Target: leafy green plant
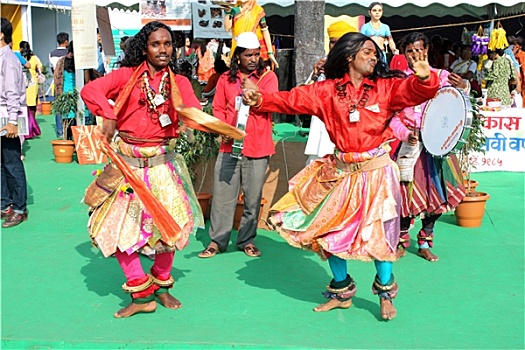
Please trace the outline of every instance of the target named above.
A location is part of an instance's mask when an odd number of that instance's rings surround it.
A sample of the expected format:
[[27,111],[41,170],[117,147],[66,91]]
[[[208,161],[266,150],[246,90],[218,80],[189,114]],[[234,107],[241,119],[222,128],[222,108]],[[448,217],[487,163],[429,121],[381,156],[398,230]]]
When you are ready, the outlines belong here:
[[[196,167],[199,162],[204,162],[203,177],[199,186],[202,187],[202,186],[206,172],[208,161],[217,156],[219,151],[220,145],[217,139],[218,135],[197,130],[193,130],[179,135],[176,146],[176,152],[182,155],[188,168],[192,182],[195,183],[196,177]],[[212,111],[211,107],[204,107],[202,110],[211,115]],[[200,188],[196,191],[200,193]]]
[[[63,140],[68,140],[68,133],[67,131],[69,127],[74,120],[78,113],[83,113],[78,111],[78,107],[79,95],[76,88],[71,92],[65,92],[59,95],[53,103],[52,110],[54,114],[58,114],[62,117],[63,135]],[[68,117],[71,112],[74,113],[74,117],[68,119]]]
[[468,191],[470,193],[470,179],[472,170],[476,168],[472,154],[477,152],[480,153],[485,154],[486,137],[484,133],[484,117],[479,108],[474,98],[471,98],[472,106],[472,123],[470,127],[470,131],[467,137],[464,145],[458,155],[459,163],[460,161],[461,170],[465,175],[465,180],[467,181]]

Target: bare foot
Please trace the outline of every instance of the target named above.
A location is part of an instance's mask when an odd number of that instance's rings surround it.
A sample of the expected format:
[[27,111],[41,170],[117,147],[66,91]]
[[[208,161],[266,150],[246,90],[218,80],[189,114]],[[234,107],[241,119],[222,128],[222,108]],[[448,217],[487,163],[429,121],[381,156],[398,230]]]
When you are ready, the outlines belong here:
[[435,262],[439,260],[439,257],[435,255],[431,252],[429,248],[419,248],[418,253],[418,255],[430,262]]
[[170,309],[177,309],[181,307],[183,307],[182,306],[181,302],[174,297],[168,293],[162,293],[157,296],[157,297],[163,306]]
[[394,318],[397,314],[397,312],[394,306],[393,305],[391,300],[387,299],[380,298],[380,306],[381,314],[382,318],[386,320],[390,320]]
[[156,304],[155,300],[150,302],[142,304],[132,303],[131,303],[126,307],[121,309],[117,312],[114,315],[115,318],[124,318],[129,317],[137,313],[143,312],[147,313],[152,312],[156,310]]
[[327,302],[319,305],[313,309],[316,312],[324,312],[329,311],[335,308],[341,308],[346,309],[351,307],[352,305],[352,300],[342,301],[337,300],[339,299],[331,299]]

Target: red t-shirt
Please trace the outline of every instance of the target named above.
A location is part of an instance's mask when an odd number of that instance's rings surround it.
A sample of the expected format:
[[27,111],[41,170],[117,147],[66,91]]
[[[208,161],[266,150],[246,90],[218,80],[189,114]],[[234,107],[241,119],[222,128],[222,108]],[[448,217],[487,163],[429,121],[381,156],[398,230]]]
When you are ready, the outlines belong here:
[[[98,79],[89,82],[81,91],[81,95],[88,108],[94,115],[109,119],[117,120],[117,129],[134,137],[145,139],[171,138],[178,137],[178,116],[172,105],[170,97],[163,103],[169,105],[163,107],[162,111],[170,116],[171,124],[162,128],[157,114],[151,115],[147,108],[144,94],[141,90],[142,82],[142,73],[139,78],[127,101],[124,102],[118,116],[114,114],[113,107],[107,100],[115,101],[130,79],[136,67],[122,67]],[[180,91],[182,100],[186,107],[195,107],[201,109],[201,106],[188,79],[180,75],[175,75],[175,81]],[[157,93],[164,72],[169,68],[165,68],[153,77],[149,76],[149,84]],[[143,72],[149,70],[145,62],[139,69]]]
[[[272,136],[272,113],[258,111],[251,106],[246,129],[246,136],[244,140],[242,154],[247,157],[260,158],[275,154],[275,149]],[[239,72],[235,84],[228,81],[230,75],[228,71],[220,76],[217,84],[213,102],[213,113],[215,117],[231,125],[235,126],[237,121],[237,113],[235,110],[235,98],[242,95],[241,78]],[[278,91],[278,79],[276,75],[273,71],[268,71],[259,78],[254,71],[249,78],[256,82],[260,90],[270,92]],[[232,143],[221,144],[220,152],[232,152]]]

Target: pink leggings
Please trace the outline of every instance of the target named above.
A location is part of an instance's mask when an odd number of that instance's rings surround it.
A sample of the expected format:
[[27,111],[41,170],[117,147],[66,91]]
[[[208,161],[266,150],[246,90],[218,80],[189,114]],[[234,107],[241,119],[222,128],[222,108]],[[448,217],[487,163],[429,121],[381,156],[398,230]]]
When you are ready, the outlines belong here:
[[[140,278],[146,275],[142,267],[138,253],[136,252],[130,255],[117,249],[116,253],[116,257],[128,281]],[[174,252],[168,252],[166,253],[156,254],[152,270],[153,275],[163,280],[168,279],[171,273],[172,264],[174,259]]]

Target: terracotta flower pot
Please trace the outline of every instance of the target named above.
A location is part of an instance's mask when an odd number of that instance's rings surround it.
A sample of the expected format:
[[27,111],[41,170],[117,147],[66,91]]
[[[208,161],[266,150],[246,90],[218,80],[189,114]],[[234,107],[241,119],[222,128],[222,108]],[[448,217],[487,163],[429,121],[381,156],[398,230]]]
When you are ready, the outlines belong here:
[[[244,206],[243,196],[239,196],[234,216],[234,220],[233,227],[236,230],[238,230],[240,225],[240,220],[241,222]],[[267,199],[262,198],[261,201],[259,214],[258,219],[258,221],[260,221],[262,217],[263,209],[264,205],[267,203]]]
[[466,191],[468,192],[470,188],[470,192],[476,192],[475,189],[479,184],[478,182],[474,180],[469,180],[467,183],[467,180],[464,180],[463,183],[464,186]]
[[45,102],[41,102],[41,111],[42,115],[50,115],[51,113],[52,106],[51,102],[47,101]]
[[75,150],[75,145],[74,141],[70,140],[52,140],[51,143],[53,146],[53,153],[55,157],[55,161],[58,163],[70,163],[73,161],[73,157]]
[[485,210],[486,202],[490,197],[487,193],[479,192],[473,192],[468,194],[464,198],[462,202],[456,207],[455,212],[456,221],[458,225],[462,227],[473,228],[481,226],[482,220],[483,215]]

